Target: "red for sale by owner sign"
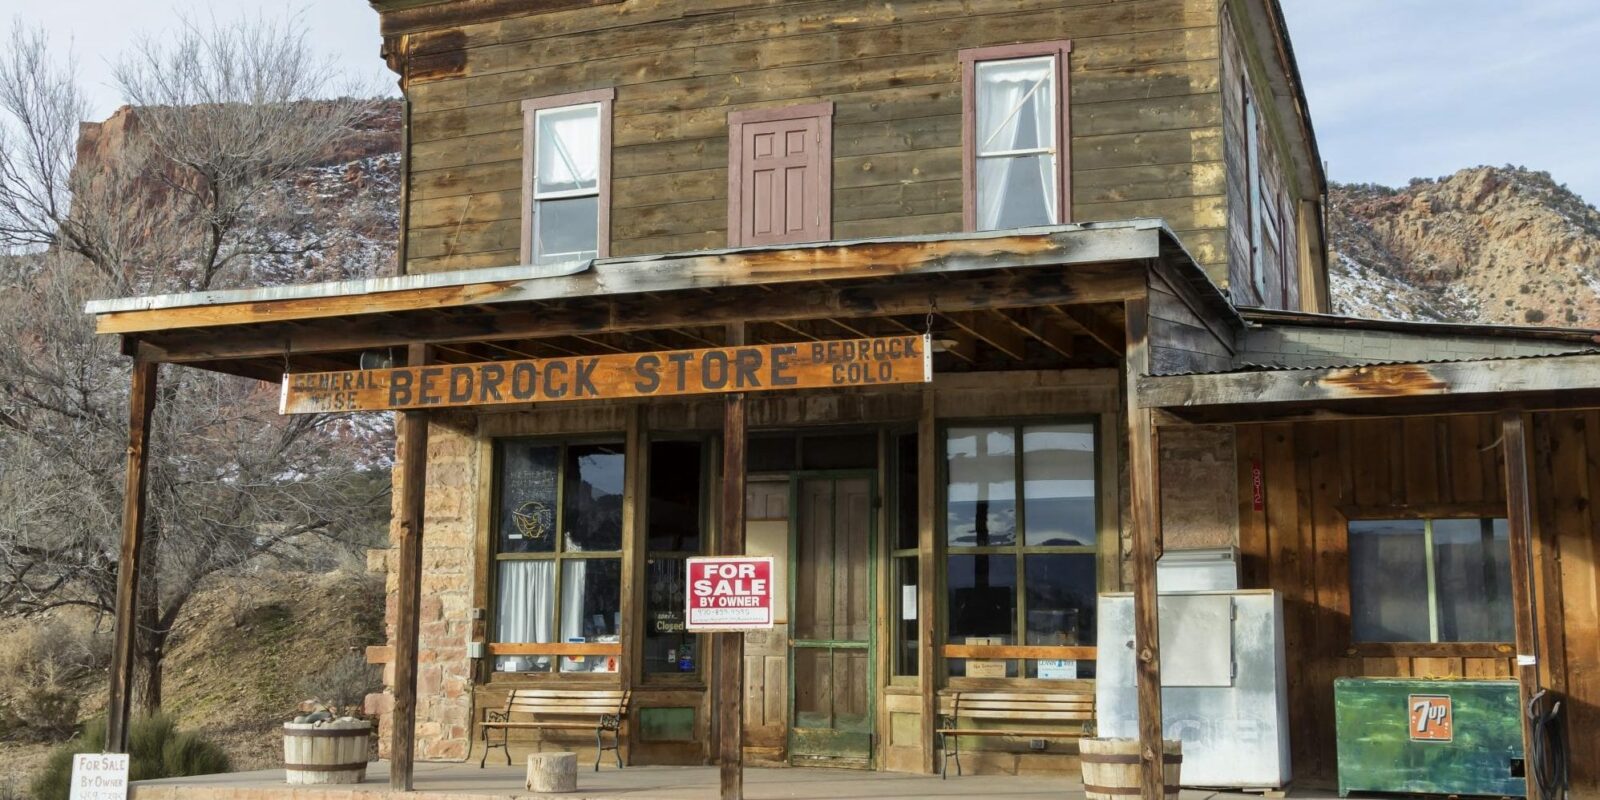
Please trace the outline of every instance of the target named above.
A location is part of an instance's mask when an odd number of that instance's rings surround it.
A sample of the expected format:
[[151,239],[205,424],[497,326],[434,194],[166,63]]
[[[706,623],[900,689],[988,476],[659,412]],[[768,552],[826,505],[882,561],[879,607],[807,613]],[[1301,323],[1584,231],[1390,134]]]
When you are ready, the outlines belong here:
[[772,628],[773,624],[773,559],[769,557],[696,557],[688,559],[687,626],[688,631],[735,631]]

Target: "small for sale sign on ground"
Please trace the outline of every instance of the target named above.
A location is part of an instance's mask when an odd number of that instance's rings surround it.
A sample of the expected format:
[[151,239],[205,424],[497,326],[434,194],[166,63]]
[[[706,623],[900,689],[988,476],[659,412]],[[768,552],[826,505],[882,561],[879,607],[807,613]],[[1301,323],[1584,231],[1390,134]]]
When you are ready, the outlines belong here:
[[688,631],[710,632],[767,629],[773,627],[773,559],[769,557],[731,557],[696,557],[688,559],[687,626]]
[[128,789],[129,756],[124,754],[76,754],[74,758],[69,800],[126,800]]

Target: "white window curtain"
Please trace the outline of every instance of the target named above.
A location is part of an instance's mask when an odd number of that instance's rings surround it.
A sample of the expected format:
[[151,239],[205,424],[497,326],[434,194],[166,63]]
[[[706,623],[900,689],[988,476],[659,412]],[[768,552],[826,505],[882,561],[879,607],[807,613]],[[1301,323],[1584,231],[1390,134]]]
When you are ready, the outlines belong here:
[[[554,641],[555,581],[555,562],[550,560],[507,560],[499,562],[494,641],[502,643],[545,643]],[[502,655],[496,658],[496,669],[510,672],[549,671],[553,658],[549,656]]]
[[976,140],[978,213],[977,224],[982,231],[1058,223],[1056,177],[1056,118],[1055,58],[1044,57],[979,63],[976,68],[977,100]]
[[[586,642],[591,640],[585,634],[584,616],[585,612],[585,596],[588,574],[588,563],[584,560],[567,560],[563,563],[561,617],[561,631],[564,640]],[[587,656],[565,657],[562,661],[561,672],[587,672],[594,668]]]
[[541,110],[537,114],[535,137],[536,156],[534,184],[534,263],[542,263],[571,259],[594,258],[597,254],[601,131],[600,104],[583,105]]

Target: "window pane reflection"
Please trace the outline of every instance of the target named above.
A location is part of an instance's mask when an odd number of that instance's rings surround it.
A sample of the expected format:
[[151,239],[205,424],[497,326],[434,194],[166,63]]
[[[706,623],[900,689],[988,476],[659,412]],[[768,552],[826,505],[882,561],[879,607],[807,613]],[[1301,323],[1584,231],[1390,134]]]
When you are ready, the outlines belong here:
[[1016,454],[1013,431],[1008,428],[951,428],[947,434],[947,535],[950,546],[988,546],[1013,544],[1016,539]]

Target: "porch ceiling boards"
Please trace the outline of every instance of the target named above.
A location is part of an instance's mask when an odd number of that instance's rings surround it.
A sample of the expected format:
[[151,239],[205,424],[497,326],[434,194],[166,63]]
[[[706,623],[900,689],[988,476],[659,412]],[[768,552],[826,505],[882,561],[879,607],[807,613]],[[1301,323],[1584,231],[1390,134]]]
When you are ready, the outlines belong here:
[[149,360],[178,363],[275,382],[287,371],[354,369],[362,352],[427,342],[444,363],[722,346],[726,323],[745,322],[754,343],[798,342],[929,331],[944,343],[939,370],[1104,366],[1117,363],[1122,354],[1122,301],[1144,293],[1146,262],[1170,256],[1176,239],[1158,221],[1135,221],[1061,226],[984,234],[906,237],[597,260],[560,275],[538,267],[514,267],[303,286],[122,299],[89,303],[99,332],[123,335],[126,351]]

